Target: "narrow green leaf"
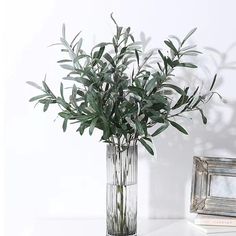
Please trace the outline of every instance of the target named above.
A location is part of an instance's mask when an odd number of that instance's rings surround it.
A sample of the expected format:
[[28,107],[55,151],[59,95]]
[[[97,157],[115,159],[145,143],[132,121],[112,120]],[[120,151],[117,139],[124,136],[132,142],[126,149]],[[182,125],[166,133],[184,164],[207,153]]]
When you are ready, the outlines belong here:
[[27,81],[26,83],[34,87],[43,91],[44,91],[43,88],[36,83],[31,81]]
[[169,41],[165,40],[164,42],[175,54],[176,56],[178,53],[178,51],[175,47],[171,40],[167,40]]
[[91,81],[85,78],[77,77],[72,77],[68,76],[63,78],[65,80],[70,80],[75,81],[82,84],[87,87],[91,85],[93,83]]
[[173,35],[171,35],[168,37],[174,39],[179,43],[177,44],[181,45],[181,41],[180,40],[177,36]]
[[102,139],[106,140],[110,137],[111,133],[110,130],[109,123],[104,116],[99,117],[102,119],[103,128],[102,131],[103,129],[103,134]]
[[32,102],[42,98],[48,96],[48,94],[43,94],[41,95],[35,96],[31,98],[30,98],[29,102]]
[[179,93],[179,94],[184,95],[185,95],[184,89],[183,91],[180,87],[179,87],[175,85],[171,84],[162,84],[162,87],[167,87],[172,89]]
[[217,75],[216,73],[213,80],[213,81],[210,88],[210,92],[212,90],[216,81]]
[[185,104],[186,102],[186,98],[188,98],[184,95],[181,95],[177,102],[176,103],[172,108],[173,110],[178,108]]
[[136,125],[136,129],[139,135],[143,135],[145,133],[143,128],[141,124],[138,120],[136,120],[135,125]]
[[111,54],[106,53],[106,55],[105,53],[103,57],[109,62],[110,62],[110,63],[113,67],[117,67],[116,66],[113,59],[110,55]]
[[166,121],[166,123],[158,128],[152,135],[152,137],[153,137],[159,134],[168,128],[169,124],[169,122],[167,123]]
[[77,55],[81,52],[82,42],[83,44],[83,40],[81,37],[78,42],[75,42],[77,43],[73,46],[72,50],[74,51],[75,49],[75,54]]
[[197,68],[197,66],[191,63],[180,63],[176,66],[181,67],[193,68]]
[[[133,129],[136,129],[136,125],[135,124],[131,119],[131,118],[126,116],[125,119]],[[133,112],[132,111],[132,113],[133,113]]]
[[99,111],[98,104],[98,102],[95,98],[92,93],[87,92],[87,97],[86,95],[87,101],[92,108],[96,111]]
[[204,114],[203,110],[199,108],[196,109],[198,109],[200,113],[202,118],[203,124],[207,124],[207,119],[205,115]]
[[65,100],[64,97],[64,93],[63,95],[64,91],[63,84],[62,82],[60,85],[60,93],[63,100]]
[[68,62],[72,62],[72,60],[68,59],[65,59],[57,61],[57,63],[63,63]]
[[199,96],[196,102],[193,104],[192,109],[194,108],[202,101],[202,97],[200,96]]
[[163,54],[159,49],[158,52],[164,62],[164,60],[165,58]]
[[122,31],[123,27],[119,27],[118,25],[117,30],[117,38],[119,41]]
[[173,121],[169,120],[170,124],[178,130],[183,133],[187,135],[188,135],[188,133],[182,126],[177,123]]
[[142,137],[141,139],[138,140],[141,142],[141,143],[151,155],[154,155],[154,152],[150,145],[148,144],[147,143]]
[[59,112],[58,115],[63,118],[65,119],[69,119],[71,116],[71,114],[69,112],[65,111],[61,112]]
[[74,67],[70,65],[66,64],[61,64],[60,66],[64,69],[73,71],[74,69]]
[[98,118],[94,118],[96,119],[93,119],[90,125],[89,130],[89,135],[92,135],[93,132],[97,122]]
[[66,36],[65,35],[65,24],[63,22],[62,29],[62,36],[64,40]]
[[67,128],[68,121],[69,120],[65,118],[63,122],[62,129],[63,127],[63,132],[65,132]]
[[80,35],[81,31],[77,33],[71,42],[70,47],[72,47],[74,42],[79,35]]
[[100,59],[105,49],[105,46],[104,46],[100,48],[98,53],[97,58]]
[[63,107],[68,110],[69,108],[70,110],[70,105],[63,100],[62,98],[58,97],[57,96],[56,101],[57,103]]
[[115,24],[118,28],[118,25],[113,16],[113,13],[111,13],[110,16],[112,20]]
[[196,94],[199,88],[199,86],[198,86],[193,93],[188,99],[188,103],[193,97],[194,99],[194,97]]
[[49,106],[50,102],[50,100],[47,100],[44,105],[43,110],[45,112],[46,112]]
[[83,136],[84,131],[88,126],[89,128],[89,124],[86,122],[82,123],[81,123],[79,127],[76,131],[77,133],[79,130],[81,136],[82,134]]
[[[128,88],[131,92],[140,96],[143,96],[144,92],[145,92],[143,88],[138,87],[134,86],[129,86]],[[135,80],[135,82],[137,81],[139,80]]]
[[137,50],[135,48],[135,53],[137,61],[138,67],[139,65],[139,55]]
[[148,81],[145,87],[145,90],[148,91],[152,91],[156,85],[156,78],[152,78],[152,79]]
[[193,29],[186,35],[181,44],[182,47],[183,45],[186,41],[187,41],[190,36],[191,38],[191,35],[198,29],[196,28]]
[[42,81],[43,86],[46,92],[50,93],[51,91],[45,81]]

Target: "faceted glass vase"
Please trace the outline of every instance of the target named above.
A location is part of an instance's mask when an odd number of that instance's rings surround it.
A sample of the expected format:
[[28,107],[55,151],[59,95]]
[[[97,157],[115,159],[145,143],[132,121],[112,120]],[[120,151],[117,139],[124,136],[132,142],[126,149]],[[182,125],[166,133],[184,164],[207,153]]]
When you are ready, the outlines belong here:
[[107,236],[117,236],[136,235],[137,231],[137,167],[138,163],[137,148],[136,144],[130,146],[125,150],[121,152],[119,148],[115,145],[109,144],[107,147],[107,152],[106,161],[107,167],[106,207],[107,217],[106,215],[107,227]]

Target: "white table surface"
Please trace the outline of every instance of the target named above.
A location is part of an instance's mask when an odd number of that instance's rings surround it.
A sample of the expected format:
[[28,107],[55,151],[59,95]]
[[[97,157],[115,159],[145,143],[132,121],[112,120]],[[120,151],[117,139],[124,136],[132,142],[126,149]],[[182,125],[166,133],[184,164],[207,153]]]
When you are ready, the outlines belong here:
[[[76,219],[78,218],[66,219],[59,218],[57,219],[36,219],[31,222],[31,227],[25,229],[25,232],[19,235],[36,236],[106,236],[105,223],[105,219]],[[138,236],[202,236],[206,234],[198,229],[186,220],[139,220],[138,225]],[[211,236],[236,236],[236,233],[219,233],[217,234],[208,234]]]

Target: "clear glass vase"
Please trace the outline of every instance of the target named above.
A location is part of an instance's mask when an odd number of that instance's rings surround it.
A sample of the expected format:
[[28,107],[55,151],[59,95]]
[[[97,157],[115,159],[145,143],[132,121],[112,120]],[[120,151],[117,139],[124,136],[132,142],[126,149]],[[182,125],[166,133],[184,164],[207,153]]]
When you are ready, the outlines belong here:
[[107,195],[106,199],[107,223],[107,236],[115,236],[136,235],[137,231],[137,166],[138,164],[137,147],[136,143],[129,146],[126,150],[121,152],[119,147],[111,144],[107,145],[107,155],[106,159],[107,167]]

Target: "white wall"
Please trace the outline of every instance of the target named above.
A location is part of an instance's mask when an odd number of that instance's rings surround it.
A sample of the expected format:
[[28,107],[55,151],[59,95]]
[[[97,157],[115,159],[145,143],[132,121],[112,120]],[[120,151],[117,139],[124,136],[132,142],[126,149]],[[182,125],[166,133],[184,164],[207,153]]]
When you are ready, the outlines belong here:
[[[131,27],[136,37],[143,31],[147,37],[151,37],[151,47],[162,47],[164,39],[171,34],[182,36],[197,25],[198,30],[193,39],[200,47],[210,46],[224,53],[236,40],[235,12],[236,4],[234,0],[223,1],[219,0],[197,0],[161,1],[147,0],[143,1],[79,0],[43,0],[39,1],[25,0],[20,1],[8,0],[5,4],[4,34],[5,38],[4,42],[1,46],[4,52],[3,62],[5,74],[3,78],[5,82],[5,173],[6,223],[7,235],[29,235],[33,228],[32,219],[43,217],[64,217],[68,218],[85,217],[105,217],[105,145],[99,142],[99,133],[92,137],[86,136],[80,137],[71,126],[65,134],[61,129],[61,119],[54,121],[56,114],[54,109],[49,109],[48,113],[43,113],[41,107],[33,108],[33,104],[28,103],[28,99],[35,95],[37,91],[26,85],[25,81],[31,80],[39,83],[47,72],[47,82],[57,90],[64,71],[59,68],[56,62],[60,57],[57,48],[47,48],[47,46],[59,40],[62,22],[66,24],[68,34],[72,37],[81,29],[87,50],[96,42],[109,40],[114,30],[109,14],[113,12],[119,24]],[[184,122],[190,133],[189,137],[184,137],[171,128],[156,140],[158,159],[151,159],[140,147],[139,178],[139,217],[162,217],[179,218],[188,216],[192,158],[193,155],[199,155],[236,156],[236,70],[220,69],[221,77],[215,87],[229,103],[223,104],[215,98],[214,105],[206,108],[209,118],[209,123],[206,127],[200,123],[200,118],[197,114],[195,121]],[[207,52],[210,72],[205,71],[206,62],[198,61],[201,65],[199,75],[206,77],[206,84],[210,85],[210,80],[219,67],[213,64],[209,56],[213,54],[218,64],[222,64],[219,60],[226,55],[229,62],[236,61],[236,46],[232,50],[221,56]]]

